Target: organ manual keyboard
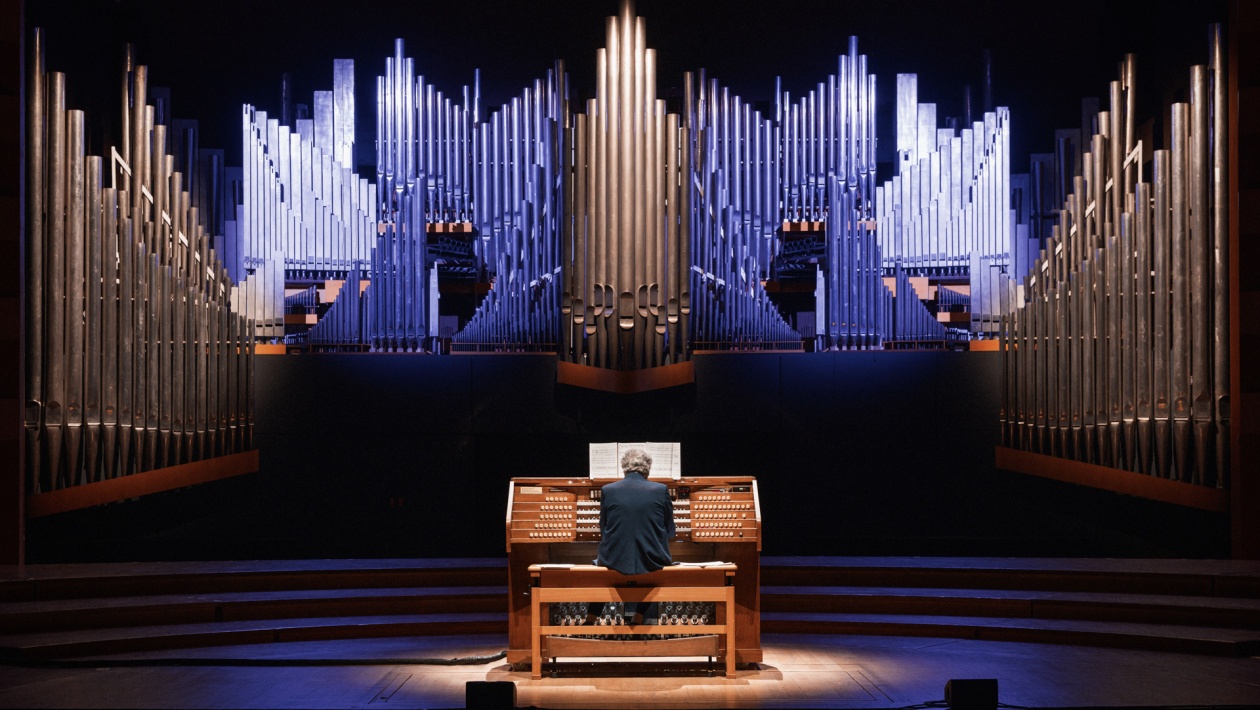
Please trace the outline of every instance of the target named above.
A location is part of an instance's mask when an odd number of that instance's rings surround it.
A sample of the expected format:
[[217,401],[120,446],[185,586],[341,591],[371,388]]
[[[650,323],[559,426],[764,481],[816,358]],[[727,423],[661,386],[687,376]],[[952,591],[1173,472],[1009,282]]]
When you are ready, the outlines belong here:
[[[600,537],[600,492],[609,479],[569,478],[512,478],[509,488],[506,521],[506,537],[509,565],[509,663],[529,665],[531,650],[530,564],[590,565],[597,556]],[[669,546],[674,562],[731,562],[739,567],[735,579],[736,627],[736,662],[742,664],[760,662],[759,568],[761,545],[761,519],[756,480],[749,476],[653,479],[667,485],[673,502],[676,533]],[[661,626],[661,633],[667,633],[670,626]]]

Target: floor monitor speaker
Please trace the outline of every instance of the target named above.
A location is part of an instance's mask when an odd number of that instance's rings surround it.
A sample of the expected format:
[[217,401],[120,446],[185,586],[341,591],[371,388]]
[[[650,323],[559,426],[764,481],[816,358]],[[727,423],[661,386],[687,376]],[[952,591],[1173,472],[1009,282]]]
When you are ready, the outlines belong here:
[[952,710],[996,710],[998,703],[998,681],[994,679],[952,679],[946,682],[944,691],[946,704]]

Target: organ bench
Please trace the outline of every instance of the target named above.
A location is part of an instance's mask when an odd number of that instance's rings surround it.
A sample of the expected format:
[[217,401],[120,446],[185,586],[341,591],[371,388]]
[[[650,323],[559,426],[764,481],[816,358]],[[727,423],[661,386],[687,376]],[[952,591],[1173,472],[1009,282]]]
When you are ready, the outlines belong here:
[[[509,642],[507,662],[518,668],[533,668],[539,657],[583,656],[575,651],[593,639],[566,638],[552,634],[605,635],[588,633],[594,629],[618,629],[617,635],[651,635],[692,632],[693,626],[642,626],[640,631],[626,632],[631,627],[565,626],[563,631],[545,630],[548,652],[534,650],[534,625],[551,626],[550,620],[535,615],[534,605],[562,592],[538,592],[534,598],[535,583],[580,578],[560,564],[593,570],[582,588],[603,588],[599,594],[582,599],[550,601],[638,601],[639,591],[609,585],[634,579],[605,569],[610,576],[601,578],[593,565],[598,553],[600,492],[612,480],[581,478],[530,478],[514,478],[510,480],[505,524],[509,569]],[[742,665],[761,662],[759,587],[760,582],[761,520],[756,479],[744,476],[653,479],[667,485],[674,507],[676,534],[670,543],[671,558],[677,562],[725,562],[733,564],[732,572],[734,653],[726,646],[725,661]],[[601,656],[659,655],[659,649],[641,640],[594,639],[603,646]],[[676,656],[706,656],[697,637],[681,636],[673,646]],[[721,568],[668,568],[670,576],[686,570],[725,570]],[[683,601],[687,599],[665,599],[658,591],[648,600]],[[672,583],[682,577],[668,577],[668,586],[700,588]],[[569,576],[550,575],[551,570],[570,572]],[[718,619],[731,625],[730,614]],[[721,590],[711,586],[705,595]]]
[[[605,567],[589,565],[561,566],[531,565],[531,677],[540,680],[543,657],[690,656],[723,657],[726,677],[735,677],[735,590],[732,585],[737,571],[735,564],[720,564],[701,567],[673,566],[645,574],[625,575]],[[566,601],[589,602],[715,602],[716,612],[713,623],[684,625],[574,626],[543,623],[549,616],[549,604]],[[611,639],[588,639],[580,636],[612,637],[627,635],[645,637],[627,644]],[[648,639],[684,631],[687,635]]]

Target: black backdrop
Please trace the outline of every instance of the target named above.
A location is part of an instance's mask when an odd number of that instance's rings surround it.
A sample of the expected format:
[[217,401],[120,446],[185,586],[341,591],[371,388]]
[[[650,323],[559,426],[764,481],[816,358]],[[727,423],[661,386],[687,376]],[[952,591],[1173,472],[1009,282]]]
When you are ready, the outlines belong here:
[[639,395],[615,395],[556,384],[553,356],[464,356],[336,355],[257,357],[257,444],[262,456],[258,474],[30,522],[30,562],[87,560],[502,556],[507,483],[511,476],[583,476],[590,441],[681,441],[683,475],[753,474],[759,478],[766,555],[1226,556],[1229,533],[1225,517],[994,470],[993,449],[999,438],[1000,371],[997,353],[905,352],[813,354],[723,354],[696,357],[696,383]]

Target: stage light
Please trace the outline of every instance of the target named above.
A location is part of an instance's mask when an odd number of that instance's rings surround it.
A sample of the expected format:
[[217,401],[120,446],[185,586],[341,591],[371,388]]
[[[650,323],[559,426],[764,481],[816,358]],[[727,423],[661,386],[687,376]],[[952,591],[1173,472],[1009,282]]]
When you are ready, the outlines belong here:
[[511,710],[516,707],[516,687],[514,683],[506,681],[467,681],[466,687],[465,707],[469,710]]
[[998,681],[994,679],[950,679],[945,686],[944,693],[947,706],[952,710],[996,710],[998,703]]

